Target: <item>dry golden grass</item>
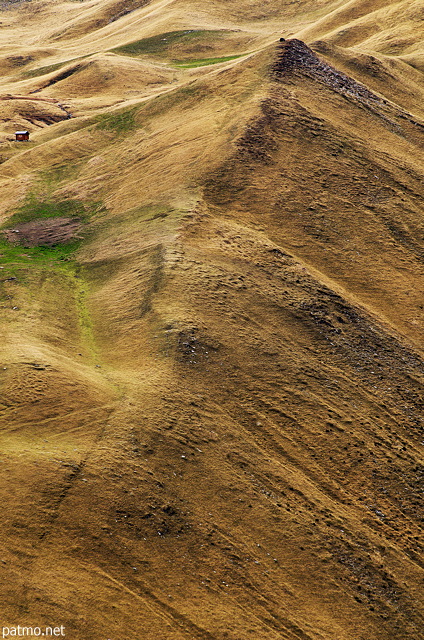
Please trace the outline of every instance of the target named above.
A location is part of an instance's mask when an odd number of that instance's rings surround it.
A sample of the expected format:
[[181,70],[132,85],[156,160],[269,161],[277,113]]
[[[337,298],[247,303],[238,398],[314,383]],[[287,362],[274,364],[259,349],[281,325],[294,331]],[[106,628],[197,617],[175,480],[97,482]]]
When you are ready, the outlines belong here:
[[[282,640],[418,640],[422,634],[422,528],[419,520],[422,454],[423,316],[422,1],[197,2],[190,0],[91,0],[77,1],[0,2],[0,68],[4,79],[0,103],[1,221],[17,239],[12,246],[0,240],[0,359],[2,625],[65,625],[66,636],[77,640]],[[77,244],[67,247],[27,247],[19,237],[19,221],[32,210],[39,216],[58,214],[71,203],[85,224]],[[9,139],[18,125],[32,132],[28,144]],[[278,43],[279,36],[301,38],[311,49],[295,41]]]

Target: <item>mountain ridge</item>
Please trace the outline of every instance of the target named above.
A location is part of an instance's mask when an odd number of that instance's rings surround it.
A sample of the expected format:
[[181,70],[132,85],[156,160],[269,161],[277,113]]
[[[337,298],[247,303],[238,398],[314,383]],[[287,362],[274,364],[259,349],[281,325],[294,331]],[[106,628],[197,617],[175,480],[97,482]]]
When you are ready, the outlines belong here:
[[[46,70],[45,76],[5,78],[5,110],[1,132],[2,225],[0,277],[2,357],[0,369],[0,411],[2,451],[2,612],[5,625],[62,625],[74,640],[132,639],[261,640],[419,640],[422,627],[422,525],[421,521],[423,370],[422,330],[423,174],[419,70],[406,64],[409,46],[396,57],[381,53],[379,34],[369,37],[368,26],[387,8],[384,36],[391,45],[397,26],[391,15],[412,20],[410,3],[399,2],[245,3],[153,2],[94,30],[93,24],[138,3],[30,2],[3,13],[2,65],[9,65],[11,28],[21,29],[23,57],[45,47],[49,53],[26,63],[37,69],[70,55],[90,57],[66,64],[96,69],[83,83],[80,72],[46,86],[70,67]],[[8,140],[20,120],[28,89],[47,104],[32,100],[39,125],[29,121],[30,143]],[[69,37],[59,53],[51,40],[60,10],[83,36]],[[49,246],[52,229],[75,224],[77,236]],[[50,125],[38,116],[64,107],[73,117]],[[135,58],[107,51],[137,41]],[[24,238],[28,223],[42,230],[34,247]],[[143,75],[160,68],[161,84],[149,87]],[[343,28],[356,31],[354,47],[343,46]],[[45,28],[34,36],[30,21],[40,25],[44,9]],[[93,44],[103,41],[109,49],[93,53]],[[179,68],[174,61],[183,59],[197,66]],[[212,39],[211,28],[227,35]]]

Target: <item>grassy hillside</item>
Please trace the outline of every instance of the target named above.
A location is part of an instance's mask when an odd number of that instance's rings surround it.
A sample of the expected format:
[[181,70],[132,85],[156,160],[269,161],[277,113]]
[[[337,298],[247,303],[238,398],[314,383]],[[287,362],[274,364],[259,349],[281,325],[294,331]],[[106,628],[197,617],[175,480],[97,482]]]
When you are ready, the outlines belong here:
[[[0,2],[0,68],[4,77],[0,105],[0,300],[0,385],[2,626],[62,626],[72,640],[419,640],[423,625],[422,579],[423,239],[422,1],[275,2],[200,3],[192,0],[32,2]],[[30,130],[30,142],[15,142],[17,128]]]

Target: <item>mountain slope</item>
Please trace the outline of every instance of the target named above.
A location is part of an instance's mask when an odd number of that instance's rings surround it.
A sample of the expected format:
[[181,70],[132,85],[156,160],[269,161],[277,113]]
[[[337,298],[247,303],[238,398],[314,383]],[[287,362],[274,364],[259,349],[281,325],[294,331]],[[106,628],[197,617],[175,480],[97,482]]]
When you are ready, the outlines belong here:
[[[8,76],[1,171],[3,220],[10,242],[2,241],[1,401],[2,479],[2,603],[5,625],[64,625],[69,638],[154,639],[419,640],[422,631],[421,552],[422,431],[423,131],[419,97],[421,73],[404,60],[392,65],[377,46],[348,45],[334,38],[334,30],[363,19],[374,25],[376,11],[402,10],[418,31],[409,3],[211,3],[102,3],[46,3],[46,29],[37,43],[23,42],[23,49],[52,47],[55,17],[62,7],[68,17],[60,56],[68,66],[28,78]],[[19,117],[30,104],[37,117],[27,146],[6,139],[13,130],[13,104]],[[25,10],[37,24],[36,0],[3,13],[12,28]],[[62,246],[50,245],[53,218],[71,233]],[[38,118],[44,106],[52,113],[65,108],[63,121],[48,126]],[[39,247],[18,241],[36,217]],[[156,89],[146,88],[142,77],[147,72],[160,76]],[[284,11],[287,31],[304,36],[279,42]],[[132,55],[108,50],[138,40]],[[59,77],[76,63],[79,72]],[[70,54],[90,58],[72,63]],[[182,57],[194,66],[177,66]]]

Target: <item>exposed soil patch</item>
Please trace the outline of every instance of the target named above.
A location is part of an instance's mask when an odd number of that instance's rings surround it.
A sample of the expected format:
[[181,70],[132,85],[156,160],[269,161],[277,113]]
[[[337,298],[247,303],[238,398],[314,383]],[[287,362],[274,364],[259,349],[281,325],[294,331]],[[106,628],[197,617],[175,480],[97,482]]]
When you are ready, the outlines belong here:
[[9,62],[12,67],[19,67],[24,66],[29,63],[34,61],[33,57],[29,55],[25,56],[19,55],[14,55],[6,58],[7,62]]
[[112,23],[134,11],[147,5],[150,4],[150,0],[124,0],[119,2],[113,6],[113,12],[109,18],[108,23]]
[[6,11],[13,8],[18,7],[21,5],[33,1],[31,0],[8,0],[8,2],[4,2],[0,3],[0,10],[2,11]]
[[51,246],[59,244],[65,244],[79,237],[78,233],[82,225],[81,219],[72,217],[62,217],[46,219],[36,220],[18,225],[11,229],[4,230],[3,233],[9,242],[22,245],[27,247],[44,246]]

